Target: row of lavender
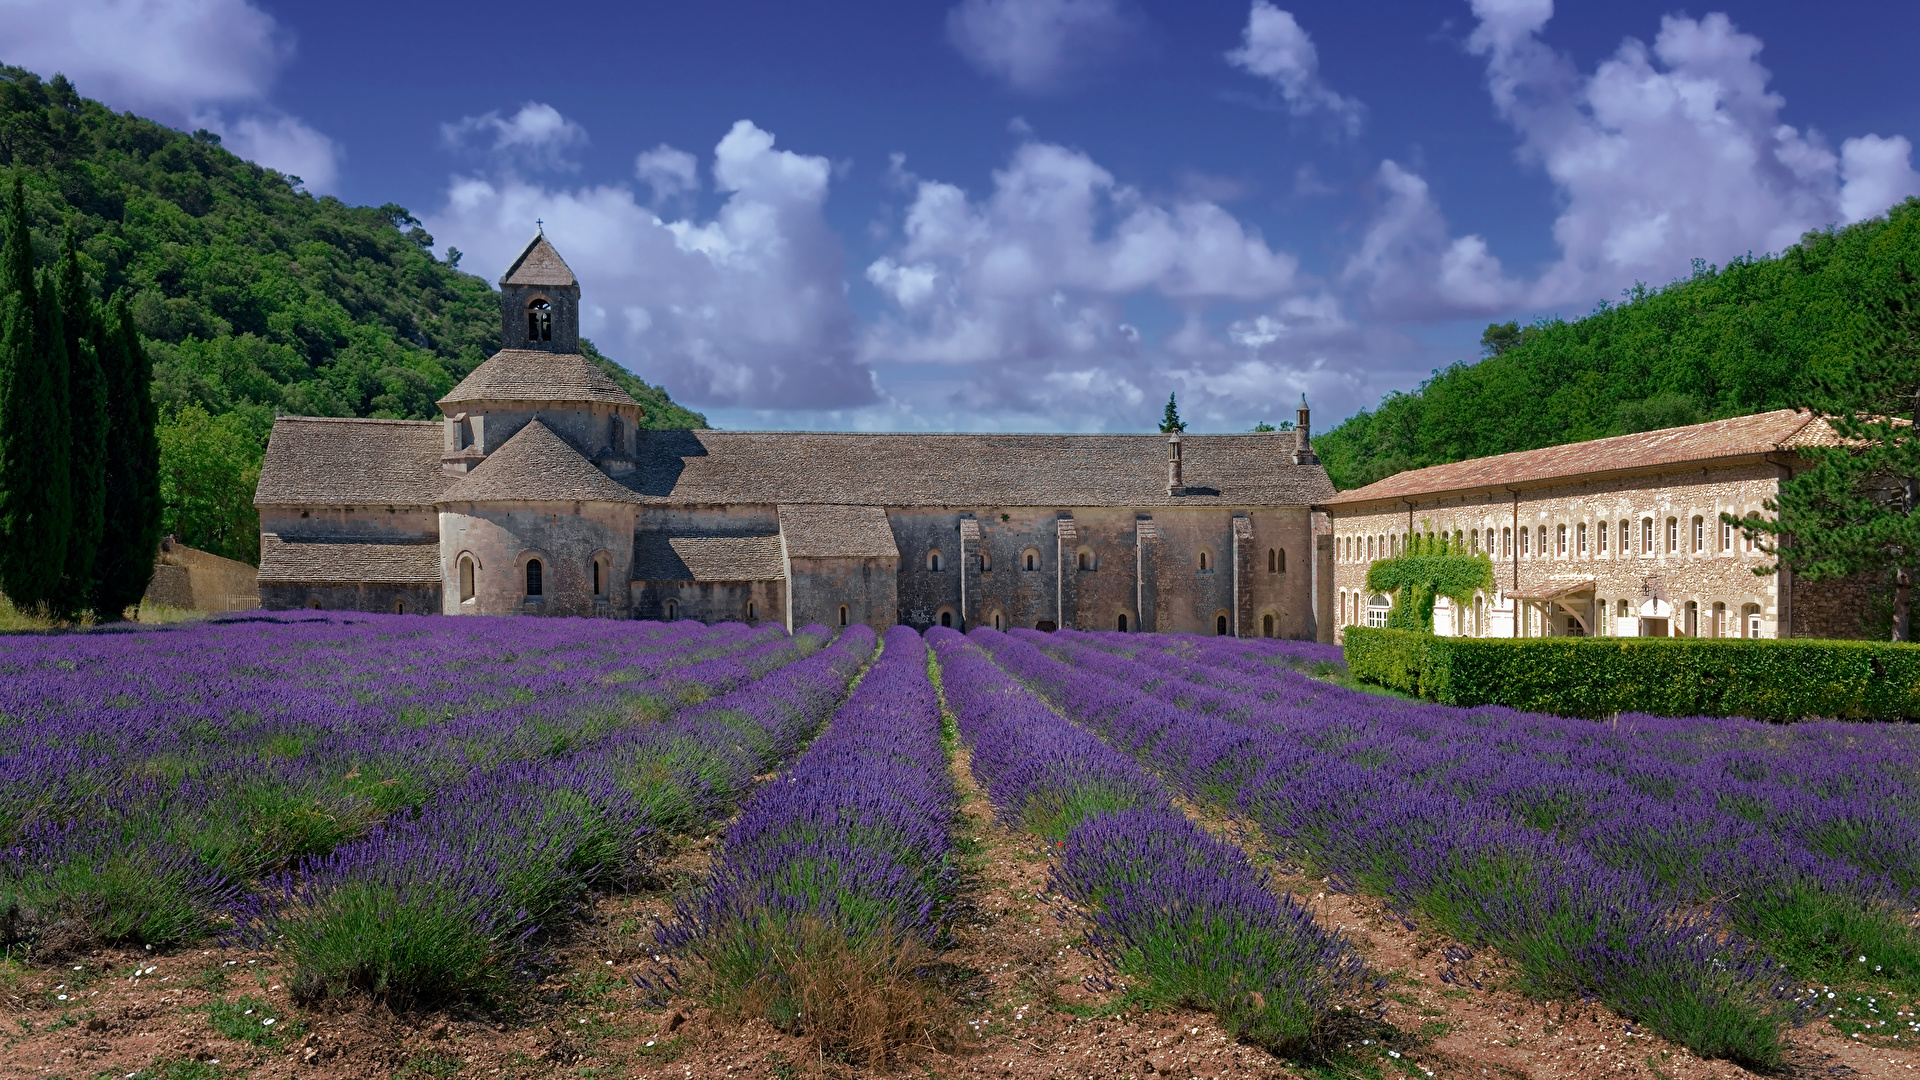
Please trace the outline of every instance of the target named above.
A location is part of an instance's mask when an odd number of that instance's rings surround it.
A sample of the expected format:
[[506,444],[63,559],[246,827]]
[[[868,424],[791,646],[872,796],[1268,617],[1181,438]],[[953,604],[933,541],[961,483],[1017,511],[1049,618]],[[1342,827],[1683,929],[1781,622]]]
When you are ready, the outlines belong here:
[[926,645],[912,628],[896,626],[887,633],[882,653],[826,729],[787,773],[754,794],[728,832],[708,885],[678,906],[674,920],[660,928],[661,949],[702,963],[710,1002],[730,1012],[764,1017],[782,1028],[807,1030],[818,1042],[879,1062],[891,1047],[909,1041],[925,1014],[919,976],[945,937],[959,873],[951,834],[958,803],[942,744],[940,706],[930,678]]
[[[1782,968],[1728,929],[1722,913],[1683,903],[1623,850],[1630,837],[1588,843],[1564,820],[1543,823],[1489,791],[1454,788],[1428,769],[1422,743],[1436,730],[1463,722],[1460,710],[1388,702],[1306,680],[1251,648],[1183,642],[1152,645],[1105,635],[1025,636],[985,635],[1001,664],[1046,692],[1062,708],[1176,780],[1191,796],[1231,806],[1259,824],[1284,853],[1430,916],[1457,936],[1501,946],[1544,991],[1590,993],[1702,1053],[1762,1064],[1779,1059],[1781,1028],[1808,1016],[1808,1003]],[[1458,741],[1462,765],[1499,760],[1500,729],[1490,722]],[[1515,789],[1540,762],[1507,763]],[[1574,778],[1563,774],[1534,789],[1545,798]]]
[[[246,618],[157,632],[11,638],[0,658],[5,713],[0,728],[0,906],[14,913],[7,936],[169,943],[202,934],[236,907],[259,907],[261,878],[363,836],[385,818],[514,767],[554,762],[708,697],[727,692],[816,649],[829,635],[820,628],[789,639],[781,629],[593,622],[464,620],[458,628],[413,617]],[[674,785],[636,784],[655,803]],[[666,816],[688,814],[690,805],[652,807]]]
[[[591,887],[619,885],[654,838],[721,818],[750,789],[757,774],[786,760],[825,722],[875,648],[875,634],[857,625],[819,651],[661,723],[623,729],[563,758],[509,762],[444,791],[414,813],[389,821],[363,840],[306,863],[275,881],[259,925],[259,938],[287,951],[295,961],[294,992],[305,999],[363,990],[399,1000],[486,997],[510,980],[530,941]],[[826,639],[824,627],[801,632],[819,642]]]
[[[1677,906],[1721,902],[1733,927],[1765,944],[1803,978],[1833,983],[1865,977],[1920,993],[1920,942],[1910,918],[1920,898],[1920,730],[1910,726],[1814,723],[1785,726],[1721,719],[1666,719],[1628,715],[1611,725],[1495,708],[1469,711],[1362,696],[1277,671],[1257,651],[1208,642],[1173,645],[1194,661],[1107,641],[1223,708],[1295,732],[1351,762],[1384,762],[1400,778],[1495,806],[1610,865],[1642,875],[1660,901]],[[1301,727],[1298,719],[1344,716],[1336,728]]]
[[[1057,854],[1053,887],[1085,909],[1095,926],[1094,945],[1122,972],[1143,979],[1145,996],[1208,1008],[1235,1034],[1279,1051],[1302,1049],[1324,1035],[1340,1007],[1364,1004],[1382,988],[1340,935],[1319,927],[1293,898],[1278,896],[1237,847],[1209,836],[1174,808],[1170,791],[1135,762],[1064,718],[1008,676],[975,644],[953,631],[936,628],[928,634],[941,663],[946,700],[972,753],[972,767],[1003,818],[1054,843]],[[995,646],[1008,641],[997,631],[979,630],[975,639]]]

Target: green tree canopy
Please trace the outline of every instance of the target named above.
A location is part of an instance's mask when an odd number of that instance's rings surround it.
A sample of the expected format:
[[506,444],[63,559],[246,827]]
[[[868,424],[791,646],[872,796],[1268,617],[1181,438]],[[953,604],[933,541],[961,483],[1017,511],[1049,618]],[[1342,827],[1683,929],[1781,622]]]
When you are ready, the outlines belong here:
[[1616,304],[1603,303],[1581,320],[1490,326],[1481,340],[1486,359],[1440,370],[1413,392],[1397,393],[1314,439],[1314,447],[1337,487],[1351,490],[1406,469],[1784,408],[1809,399],[1816,385],[1841,381],[1876,331],[1870,314],[1892,284],[1891,267],[1920,255],[1920,200],[1908,199],[1881,218],[1811,233],[1779,255],[1737,258],[1723,268],[1697,263],[1694,275],[1661,288],[1635,286]]
[[1175,395],[1170,393],[1169,399],[1165,407],[1160,425],[1160,431],[1164,434],[1173,434],[1185,431],[1187,425],[1181,419],[1179,414]]

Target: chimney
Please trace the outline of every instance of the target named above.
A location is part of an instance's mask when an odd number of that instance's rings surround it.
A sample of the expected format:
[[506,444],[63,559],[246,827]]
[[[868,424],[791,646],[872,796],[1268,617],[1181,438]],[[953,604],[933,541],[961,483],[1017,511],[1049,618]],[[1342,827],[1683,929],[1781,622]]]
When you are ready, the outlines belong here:
[[1315,465],[1320,464],[1310,445],[1310,411],[1304,392],[1298,409],[1295,429],[1296,439],[1296,448],[1292,456],[1293,462],[1297,465]]
[[1176,431],[1169,435],[1168,496],[1182,496],[1187,492],[1182,477],[1182,442],[1180,433]]

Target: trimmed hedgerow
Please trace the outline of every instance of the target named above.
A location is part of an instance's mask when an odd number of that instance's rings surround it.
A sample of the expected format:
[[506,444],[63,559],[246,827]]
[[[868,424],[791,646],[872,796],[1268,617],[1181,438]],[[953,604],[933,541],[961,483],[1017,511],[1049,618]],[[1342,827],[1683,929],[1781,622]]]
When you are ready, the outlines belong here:
[[1818,640],[1579,638],[1507,639],[1453,638],[1389,629],[1348,627],[1344,654],[1353,677],[1454,706],[1502,705],[1525,710],[1592,718],[1634,711],[1669,716],[1743,716],[1775,722],[1820,717],[1856,720],[1920,719],[1920,645]]

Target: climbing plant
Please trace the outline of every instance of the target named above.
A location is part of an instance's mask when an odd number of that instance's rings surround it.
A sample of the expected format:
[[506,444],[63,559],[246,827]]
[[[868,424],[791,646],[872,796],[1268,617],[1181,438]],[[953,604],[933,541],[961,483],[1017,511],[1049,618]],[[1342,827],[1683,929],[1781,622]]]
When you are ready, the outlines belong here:
[[1496,584],[1489,556],[1454,549],[1446,537],[1427,534],[1412,536],[1405,554],[1375,562],[1368,571],[1366,585],[1373,592],[1391,593],[1394,599],[1387,621],[1388,628],[1431,632],[1436,599],[1444,597],[1463,607],[1471,603],[1476,591],[1492,591]]

